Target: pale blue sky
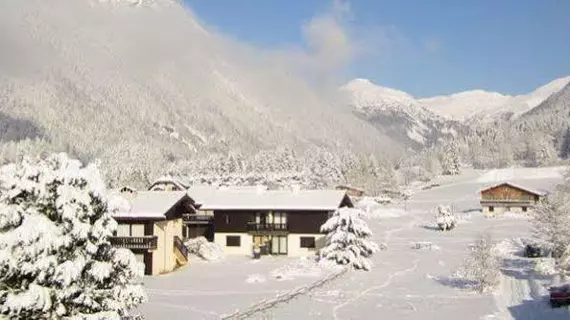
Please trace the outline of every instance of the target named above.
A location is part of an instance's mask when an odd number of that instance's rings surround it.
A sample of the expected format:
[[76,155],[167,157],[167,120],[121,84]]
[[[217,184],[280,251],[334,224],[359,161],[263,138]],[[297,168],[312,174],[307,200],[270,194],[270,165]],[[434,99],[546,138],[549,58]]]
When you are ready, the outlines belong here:
[[556,78],[570,75],[570,0],[347,0],[350,10],[338,14],[331,1],[320,0],[184,0],[202,21],[219,31],[241,41],[263,48],[275,49],[292,46],[307,47],[307,38],[303,28],[318,17],[335,16],[350,38],[350,44],[358,44],[358,54],[352,53],[349,62],[342,66],[343,78],[362,77],[371,79],[378,84],[403,90],[419,97],[430,96],[474,89],[482,89],[509,94],[525,93]]

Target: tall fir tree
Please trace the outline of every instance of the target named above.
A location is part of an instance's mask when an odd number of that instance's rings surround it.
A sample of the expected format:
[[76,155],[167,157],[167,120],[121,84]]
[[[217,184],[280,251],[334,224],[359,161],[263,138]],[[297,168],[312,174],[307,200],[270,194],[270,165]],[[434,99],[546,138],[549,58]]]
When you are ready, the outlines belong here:
[[118,249],[111,246],[108,239],[116,229],[117,225],[110,214],[119,208],[106,197],[104,184],[97,168],[92,165],[83,168],[78,160],[70,160],[64,153],[36,161],[27,159],[20,163],[7,165],[0,168],[0,314],[12,319],[118,319],[128,316],[129,310],[146,300],[146,295],[140,283],[143,273],[143,266],[129,249]]

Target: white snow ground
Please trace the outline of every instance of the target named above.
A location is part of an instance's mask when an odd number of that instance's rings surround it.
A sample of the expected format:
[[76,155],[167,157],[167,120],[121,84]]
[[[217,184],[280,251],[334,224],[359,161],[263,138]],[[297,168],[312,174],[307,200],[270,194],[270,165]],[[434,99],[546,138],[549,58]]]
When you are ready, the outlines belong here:
[[[486,175],[467,175],[465,180],[457,179],[448,184],[418,192],[399,208],[412,212],[407,215],[397,215],[368,221],[377,242],[387,244],[389,249],[377,253],[373,258],[374,267],[368,272],[352,271],[329,283],[291,301],[257,315],[252,319],[450,319],[512,319],[523,320],[538,319],[553,320],[570,318],[569,309],[551,309],[546,301],[546,288],[550,279],[537,277],[530,272],[528,261],[513,254],[506,257],[510,262],[504,272],[498,294],[479,295],[461,288],[461,284],[449,277],[466,256],[468,246],[481,232],[490,232],[495,241],[528,236],[530,232],[529,222],[524,219],[485,219],[480,212],[476,192],[491,183],[490,179],[479,179]],[[140,309],[150,319],[215,319],[281,293],[315,281],[328,272],[317,272],[308,264],[306,276],[300,277],[298,271],[290,272],[286,282],[275,278],[275,270],[287,265],[304,266],[298,259],[282,257],[264,257],[257,262],[243,257],[230,257],[224,261],[214,263],[193,261],[191,265],[171,274],[145,279],[150,301]],[[551,190],[562,179],[550,173],[555,169],[547,168],[512,177],[510,181],[533,188]],[[449,232],[434,231],[434,209],[439,203],[452,205],[460,221],[457,228]],[[409,244],[418,241],[431,242],[436,250],[413,250]],[[511,176],[512,169],[493,171],[492,176]],[[252,276],[266,280],[262,282],[250,281]]]

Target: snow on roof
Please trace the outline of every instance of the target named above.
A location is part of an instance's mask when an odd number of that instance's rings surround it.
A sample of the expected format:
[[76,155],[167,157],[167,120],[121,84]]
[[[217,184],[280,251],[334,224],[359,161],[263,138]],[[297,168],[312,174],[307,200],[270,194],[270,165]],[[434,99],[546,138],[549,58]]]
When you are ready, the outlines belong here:
[[130,210],[127,212],[118,212],[112,216],[116,218],[142,218],[165,219],[165,213],[183,198],[187,194],[186,191],[146,191],[144,192],[138,192],[134,198],[130,202]]
[[362,192],[363,192],[365,191],[361,188],[355,187],[350,185],[344,184],[336,186],[336,188],[341,188],[350,189]]
[[480,192],[486,191],[500,186],[503,185],[508,185],[512,187],[532,193],[541,196],[546,195],[546,192],[538,190],[533,189],[523,186],[510,182],[501,182],[501,183],[490,186],[480,190]]
[[159,178],[152,182],[151,186],[149,189],[156,184],[161,183],[171,183],[177,186],[180,190],[188,189],[188,186],[179,180],[171,176],[163,176]]
[[297,191],[285,190],[264,190],[263,192],[253,189],[217,189],[212,187],[208,188],[199,188],[191,187],[188,191],[189,196],[202,205],[199,209],[208,210],[244,210],[248,209],[267,210],[337,210],[346,194],[346,191],[336,190],[301,190]]

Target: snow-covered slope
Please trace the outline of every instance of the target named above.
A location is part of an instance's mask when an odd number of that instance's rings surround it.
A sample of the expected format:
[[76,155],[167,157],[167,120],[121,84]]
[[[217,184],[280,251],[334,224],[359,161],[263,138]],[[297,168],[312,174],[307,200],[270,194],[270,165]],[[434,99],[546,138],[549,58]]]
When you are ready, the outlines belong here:
[[418,101],[433,111],[442,116],[447,117],[461,121],[478,120],[485,122],[501,119],[508,119],[515,118],[529,111],[540,104],[553,94],[561,90],[564,86],[570,82],[570,77],[565,77],[554,80],[547,84],[528,94],[515,96],[504,95],[496,92],[491,92],[480,90],[467,91],[447,96],[439,96],[428,98],[419,99]]
[[458,125],[451,123],[426,108],[412,96],[404,92],[379,86],[366,79],[355,79],[340,88],[340,92],[344,95],[347,104],[356,109],[356,113],[360,115],[376,126],[379,130],[407,144],[412,142],[418,147],[428,146],[443,135],[453,134]]
[[434,112],[442,116],[462,121],[469,119],[479,114],[494,110],[506,104],[513,97],[494,92],[489,92],[482,90],[474,90],[457,93],[447,96],[438,96],[429,98],[419,99],[418,101]]
[[268,67],[255,56],[257,50],[231,41],[204,28],[182,2],[165,0],[20,0],[0,2],[0,119],[12,119],[35,126],[28,132],[24,128],[13,137],[34,138],[41,132],[43,140],[28,143],[47,149],[72,151],[84,158],[116,159],[117,165],[131,161],[138,164],[157,159],[186,159],[196,152],[231,149],[252,150],[288,145],[294,147],[317,145],[332,147],[341,146],[367,152],[380,150],[389,145],[399,150],[401,146],[344,107],[334,106],[313,91],[303,80],[276,66]]
[[550,97],[559,92],[570,83],[570,76],[554,80],[532,92],[528,94],[513,97],[503,105],[493,112],[485,113],[481,113],[476,116],[484,121],[491,121],[500,118],[517,118],[543,103],[545,101]]

